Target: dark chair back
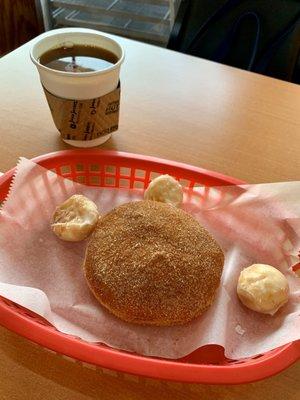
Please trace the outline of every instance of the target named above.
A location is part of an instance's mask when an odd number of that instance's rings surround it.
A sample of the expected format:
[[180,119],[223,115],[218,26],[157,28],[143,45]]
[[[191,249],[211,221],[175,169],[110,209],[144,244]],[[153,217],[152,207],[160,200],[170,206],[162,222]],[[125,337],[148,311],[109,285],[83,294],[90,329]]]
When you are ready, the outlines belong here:
[[168,48],[236,67],[260,73],[289,81],[300,82],[299,54],[300,50],[300,0],[182,0],[169,41]]

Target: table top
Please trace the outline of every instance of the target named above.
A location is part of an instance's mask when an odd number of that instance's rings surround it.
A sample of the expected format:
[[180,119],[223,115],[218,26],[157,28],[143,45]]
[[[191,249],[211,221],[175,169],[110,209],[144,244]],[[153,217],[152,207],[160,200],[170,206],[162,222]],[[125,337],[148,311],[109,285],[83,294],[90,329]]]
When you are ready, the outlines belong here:
[[[120,129],[102,148],[133,152],[181,161],[236,177],[251,183],[290,180],[298,180],[300,167],[300,86],[273,79],[122,38],[117,38],[126,50],[126,60],[122,68],[122,94],[120,120]],[[154,398],[175,399],[217,398],[244,399],[295,399],[300,390],[300,363],[295,364],[277,376],[253,384],[234,386],[218,386],[172,383],[126,375],[84,364],[48,351],[0,327],[0,399],[72,399],[77,400],[100,399],[150,399]],[[19,156],[31,157],[69,147],[60,140],[53,122],[39,80],[37,72],[29,59],[29,43],[0,59],[0,119],[1,123],[0,172],[15,166]]]

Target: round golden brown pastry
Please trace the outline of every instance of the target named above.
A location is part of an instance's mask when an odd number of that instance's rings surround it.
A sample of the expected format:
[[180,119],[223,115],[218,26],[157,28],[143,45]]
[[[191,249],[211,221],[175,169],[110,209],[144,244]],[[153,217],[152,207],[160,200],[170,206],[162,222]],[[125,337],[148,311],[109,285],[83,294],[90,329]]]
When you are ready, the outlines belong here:
[[139,324],[154,325],[172,325],[185,323],[200,315],[212,304],[221,277],[224,260],[223,252],[217,243],[203,227],[187,213],[168,204],[152,201],[139,201],[125,204],[116,208],[99,220],[87,248],[84,269],[88,285],[101,304],[122,320]]

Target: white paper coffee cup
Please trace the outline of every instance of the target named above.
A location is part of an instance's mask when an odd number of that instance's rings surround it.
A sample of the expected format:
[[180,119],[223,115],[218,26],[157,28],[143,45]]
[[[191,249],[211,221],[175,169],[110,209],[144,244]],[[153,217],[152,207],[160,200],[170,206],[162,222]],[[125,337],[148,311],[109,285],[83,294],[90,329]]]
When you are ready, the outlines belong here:
[[[69,99],[86,100],[100,97],[115,90],[118,85],[121,65],[124,60],[124,50],[117,42],[104,34],[94,30],[82,28],[63,28],[46,32],[36,38],[35,42],[30,51],[30,55],[31,59],[36,66],[39,73],[41,82],[45,89],[52,94],[58,97]],[[60,71],[48,68],[39,62],[41,55],[51,49],[72,45],[90,45],[100,47],[110,51],[118,57],[117,63],[104,69],[97,71],[85,72],[79,73]],[[84,141],[80,140],[70,140],[62,139],[69,144],[78,147],[93,147],[103,143],[108,140],[111,135],[110,134],[91,140]]]

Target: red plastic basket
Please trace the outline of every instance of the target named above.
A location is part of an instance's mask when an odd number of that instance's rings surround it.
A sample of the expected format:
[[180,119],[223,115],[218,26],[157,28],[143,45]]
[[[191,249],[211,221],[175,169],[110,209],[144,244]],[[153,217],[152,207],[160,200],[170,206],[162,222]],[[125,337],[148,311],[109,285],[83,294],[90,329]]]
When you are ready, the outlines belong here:
[[[256,357],[235,361],[225,359],[223,349],[219,346],[211,345],[202,347],[191,354],[179,360],[168,360],[151,357],[146,357],[113,349],[101,344],[88,343],[78,338],[61,333],[39,316],[4,298],[0,298],[0,324],[13,331],[37,343],[58,353],[105,368],[138,375],[161,379],[189,382],[217,384],[234,384],[250,382],[268,377],[284,369],[300,358],[300,341],[291,343]],[[145,188],[151,179],[160,174],[167,173],[177,178],[183,186],[190,187],[199,186],[217,186],[239,184],[243,182],[220,174],[176,162],[138,155],[112,151],[90,150],[68,150],[45,155],[33,159],[36,163],[65,177],[87,185],[113,187]],[[14,170],[10,170],[0,178],[0,199],[4,199],[7,194]]]

